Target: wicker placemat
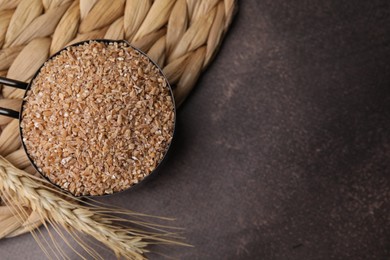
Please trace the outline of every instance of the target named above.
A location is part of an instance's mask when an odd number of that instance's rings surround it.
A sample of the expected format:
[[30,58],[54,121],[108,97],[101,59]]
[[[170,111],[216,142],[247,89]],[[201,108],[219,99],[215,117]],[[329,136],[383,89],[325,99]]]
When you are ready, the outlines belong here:
[[[0,75],[28,82],[34,73],[49,56],[68,44],[82,40],[102,38],[115,39],[125,39],[145,52],[161,66],[173,88],[177,106],[181,104],[194,86],[202,70],[209,64],[216,52],[221,41],[231,22],[236,4],[236,0],[87,0],[0,0]],[[35,173],[24,152],[20,147],[18,121],[0,116],[1,133],[0,138],[0,154],[18,168],[30,173]],[[0,231],[0,238],[18,235],[28,231],[25,225],[13,219],[11,208],[3,204],[0,208],[0,226],[10,226]],[[19,109],[24,91],[3,86],[0,107]],[[31,224],[36,220],[33,210],[27,210],[30,214],[26,221]],[[39,226],[40,221],[35,221],[35,226]]]

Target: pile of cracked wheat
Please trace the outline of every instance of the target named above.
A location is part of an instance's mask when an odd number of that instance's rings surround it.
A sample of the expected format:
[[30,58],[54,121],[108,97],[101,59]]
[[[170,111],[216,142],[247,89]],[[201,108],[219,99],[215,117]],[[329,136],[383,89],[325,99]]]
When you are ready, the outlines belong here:
[[137,183],[152,172],[161,161],[172,139],[175,113],[172,97],[166,80],[159,69],[143,54],[124,43],[107,43],[92,41],[80,45],[68,47],[53,58],[46,62],[33,82],[24,100],[21,125],[23,141],[30,157],[41,172],[55,184],[77,196],[84,195],[101,195],[121,191]]

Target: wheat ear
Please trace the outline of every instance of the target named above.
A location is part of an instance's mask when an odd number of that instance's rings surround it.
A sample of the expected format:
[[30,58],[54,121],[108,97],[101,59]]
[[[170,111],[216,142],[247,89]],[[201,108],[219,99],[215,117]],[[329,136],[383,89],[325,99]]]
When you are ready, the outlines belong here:
[[[0,156],[0,190],[3,200],[14,212],[13,216],[18,216],[17,220],[22,223],[26,221],[28,214],[25,209],[29,207],[44,224],[49,223],[53,226],[54,230],[58,232],[62,238],[66,240],[58,227],[64,228],[71,236],[79,242],[85,251],[95,259],[101,259],[100,255],[88,245],[79,239],[76,230],[86,234],[94,238],[104,244],[114,252],[117,257],[124,257],[130,259],[144,259],[144,254],[148,252],[147,247],[150,244],[175,244],[186,245],[174,239],[178,237],[176,237],[172,232],[164,231],[156,225],[135,220],[131,220],[112,215],[112,209],[87,203],[88,205],[81,205],[77,200],[66,195],[54,188],[50,187],[46,180],[38,177],[28,175],[23,171],[16,168],[4,158]],[[40,241],[42,249],[49,257],[51,250],[62,255],[61,249],[50,246],[48,242],[44,247],[44,242]],[[138,216],[141,215],[130,211],[117,209],[117,213],[124,214],[128,216]],[[136,225],[139,227],[123,227],[123,223]],[[82,256],[79,252],[75,252]]]

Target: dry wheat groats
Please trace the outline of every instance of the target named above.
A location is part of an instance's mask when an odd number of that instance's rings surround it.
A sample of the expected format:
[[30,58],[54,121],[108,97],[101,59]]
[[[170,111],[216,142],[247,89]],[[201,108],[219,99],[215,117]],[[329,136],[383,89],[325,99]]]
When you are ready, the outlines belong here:
[[108,194],[123,190],[140,181],[154,170],[162,159],[171,141],[173,133],[175,112],[170,90],[165,79],[158,68],[143,54],[124,43],[107,43],[93,41],[77,46],[71,46],[45,63],[26,94],[24,101],[21,125],[23,141],[30,157],[41,172],[54,183],[76,195],[97,195]]

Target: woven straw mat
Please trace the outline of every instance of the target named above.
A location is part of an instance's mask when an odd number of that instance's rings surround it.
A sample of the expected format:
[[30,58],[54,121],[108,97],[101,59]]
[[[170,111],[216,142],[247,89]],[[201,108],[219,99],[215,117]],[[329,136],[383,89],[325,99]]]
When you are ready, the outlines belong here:
[[[181,104],[194,86],[201,72],[211,61],[221,41],[231,22],[236,4],[236,0],[75,0],[0,0],[0,75],[17,80],[28,82],[39,67],[47,58],[65,46],[75,42],[91,39],[125,39],[149,55],[164,71],[173,89],[177,106]],[[0,138],[0,154],[17,167],[35,175],[35,173],[19,141],[18,121],[0,116],[1,133]],[[19,110],[24,91],[4,86],[2,90],[2,97],[0,101],[0,106]],[[18,235],[27,231],[22,224],[6,231],[2,230],[0,238]],[[0,221],[4,221],[1,214],[11,210],[4,205],[0,205]]]

